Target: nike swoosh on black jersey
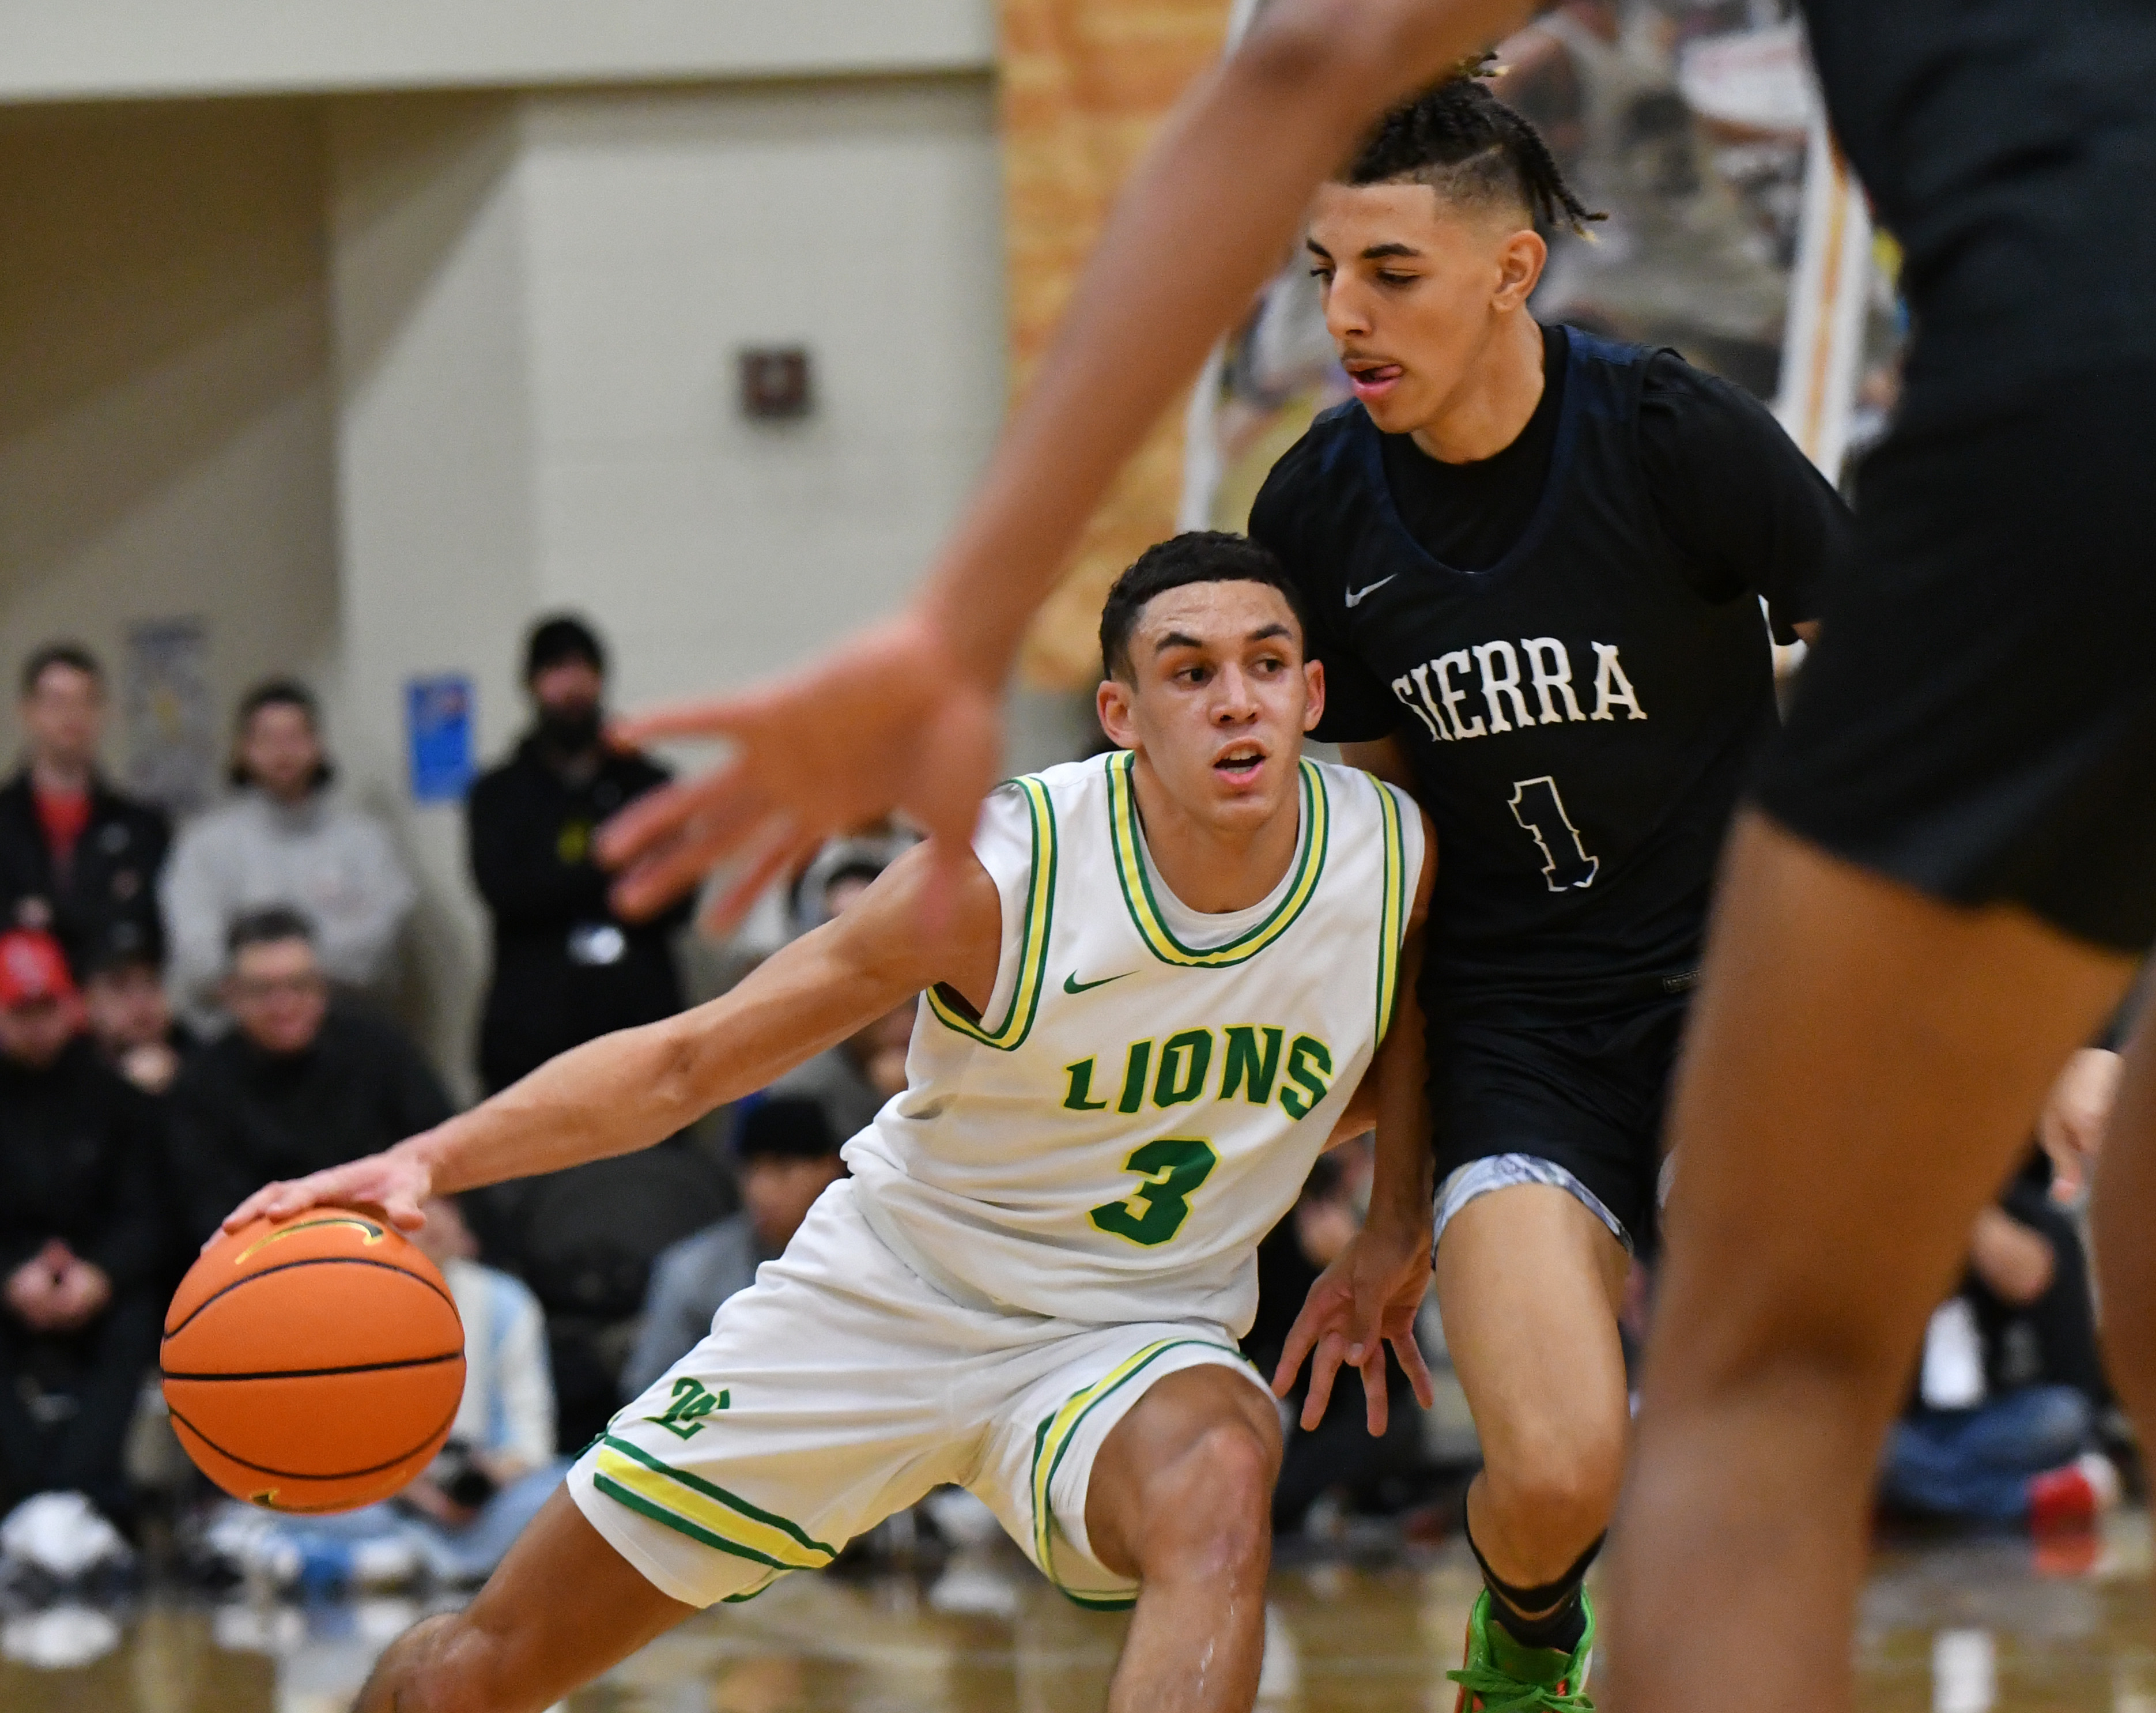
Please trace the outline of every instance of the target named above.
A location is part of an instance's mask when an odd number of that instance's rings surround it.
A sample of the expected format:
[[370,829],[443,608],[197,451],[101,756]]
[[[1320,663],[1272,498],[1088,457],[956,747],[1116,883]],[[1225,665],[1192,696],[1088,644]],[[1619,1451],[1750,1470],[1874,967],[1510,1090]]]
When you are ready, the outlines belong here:
[[1066,975],[1064,990],[1068,994],[1075,995],[1091,989],[1124,979],[1132,972],[1123,972],[1118,975],[1093,981],[1078,983],[1074,971]]
[[1345,598],[1345,605],[1351,610],[1356,607],[1369,595],[1394,580],[1399,574],[1395,573],[1360,589],[1348,592]]

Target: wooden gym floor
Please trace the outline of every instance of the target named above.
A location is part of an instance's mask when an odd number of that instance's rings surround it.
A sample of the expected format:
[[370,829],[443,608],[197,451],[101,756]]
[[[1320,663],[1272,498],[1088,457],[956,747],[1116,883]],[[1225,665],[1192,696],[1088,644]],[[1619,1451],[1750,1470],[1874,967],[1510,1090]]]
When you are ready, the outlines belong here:
[[[1000,1542],[932,1577],[791,1577],[757,1602],[696,1619],[569,1702],[567,1713],[1073,1713],[1101,1708],[1122,1621],[1070,1607]],[[2149,1651],[2150,1551],[2146,1518],[2129,1515],[2085,1549],[2040,1553],[2019,1542],[1912,1545],[1881,1553],[1866,1600],[1859,1649],[1861,1713],[2156,1713],[2156,1657]],[[0,1709],[8,1713],[341,1713],[381,1644],[418,1614],[409,1602],[369,1599],[314,1607],[155,1597],[127,1612],[10,1613],[0,1624]],[[1475,1585],[1465,1553],[1450,1547],[1414,1566],[1358,1570],[1332,1564],[1283,1569],[1275,1577],[1265,1710],[1280,1713],[1450,1713],[1444,1670],[1458,1663],[1461,1623]]]

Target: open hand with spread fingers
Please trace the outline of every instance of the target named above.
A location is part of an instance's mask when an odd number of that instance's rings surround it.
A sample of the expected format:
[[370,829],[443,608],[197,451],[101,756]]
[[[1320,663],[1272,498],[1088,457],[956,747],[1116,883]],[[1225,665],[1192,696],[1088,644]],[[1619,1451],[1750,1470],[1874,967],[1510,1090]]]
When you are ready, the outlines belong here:
[[602,830],[600,858],[621,872],[615,889],[616,907],[630,918],[649,917],[696,886],[712,868],[731,861],[740,864],[706,913],[706,926],[716,931],[738,921],[767,884],[831,836],[897,810],[930,834],[947,882],[966,857],[981,800],[992,784],[999,748],[1000,684],[968,664],[941,626],[911,611],[864,632],[809,667],[735,695],[665,707],[619,724],[613,739],[629,748],[680,738],[729,740],[734,753],[711,770],[641,797]]
[[1272,1384],[1276,1397],[1287,1397],[1306,1358],[1312,1361],[1311,1378],[1300,1421],[1306,1432],[1315,1428],[1327,1410],[1336,1378],[1343,1366],[1360,1371],[1364,1388],[1368,1430],[1374,1437],[1383,1437],[1390,1419],[1384,1352],[1389,1344],[1424,1408],[1435,1403],[1435,1387],[1414,1332],[1415,1317],[1431,1283],[1430,1232],[1396,1231],[1372,1224],[1358,1233],[1313,1285],[1286,1342]]

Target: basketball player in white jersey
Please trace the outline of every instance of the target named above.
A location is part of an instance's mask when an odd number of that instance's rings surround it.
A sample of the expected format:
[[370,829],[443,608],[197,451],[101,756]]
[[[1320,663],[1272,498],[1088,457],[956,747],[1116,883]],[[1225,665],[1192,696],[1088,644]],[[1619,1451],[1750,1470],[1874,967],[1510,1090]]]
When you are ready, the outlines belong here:
[[[1109,1705],[1129,1713],[1250,1708],[1262,1660],[1269,1500],[1280,1448],[1273,1401],[1235,1348],[1255,1310],[1256,1242],[1286,1212],[1327,1139],[1369,1127],[1419,1147],[1420,1051],[1411,994],[1434,845],[1411,799],[1363,773],[1301,759],[1301,737],[1322,712],[1322,668],[1305,661],[1298,596],[1266,551],[1232,536],[1188,535],[1153,548],[1121,579],[1104,611],[1099,713],[1117,752],[1006,784],[987,803],[953,909],[934,931],[921,927],[925,856],[903,858],[840,918],[775,955],[731,994],[691,1013],[581,1047],[471,1112],[374,1158],[258,1193],[228,1223],[325,1201],[369,1202],[409,1227],[424,1198],[635,1150],[752,1091],[918,991],[907,1088],[844,1150],[853,1175],[825,1192],[784,1254],[722,1309],[708,1338],[613,1420],[466,1613],[429,1619],[391,1648],[361,1700],[362,1713],[448,1709],[536,1713],[701,1608],[754,1597],[788,1571],[822,1566],[852,1537],[946,1482],[970,1487],[1060,1589],[1085,1606],[1137,1608]],[[1390,1328],[1400,1358],[1428,1397],[1405,1316]],[[1382,1349],[1364,1378],[1383,1390]]]

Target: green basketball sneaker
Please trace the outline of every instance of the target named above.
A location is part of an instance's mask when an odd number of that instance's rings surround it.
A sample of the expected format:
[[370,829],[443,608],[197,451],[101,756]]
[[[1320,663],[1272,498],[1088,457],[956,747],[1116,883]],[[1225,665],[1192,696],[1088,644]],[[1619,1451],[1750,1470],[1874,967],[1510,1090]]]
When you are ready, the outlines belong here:
[[1594,1609],[1584,1591],[1581,1597],[1587,1626],[1577,1648],[1569,1653],[1528,1648],[1516,1641],[1491,1616],[1491,1597],[1486,1587],[1476,1601],[1467,1624],[1465,1667],[1447,1675],[1461,1686],[1454,1713],[1593,1713],[1593,1705],[1585,1694],[1595,1635]]

